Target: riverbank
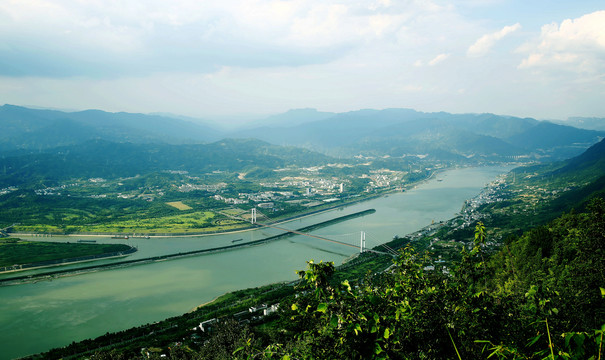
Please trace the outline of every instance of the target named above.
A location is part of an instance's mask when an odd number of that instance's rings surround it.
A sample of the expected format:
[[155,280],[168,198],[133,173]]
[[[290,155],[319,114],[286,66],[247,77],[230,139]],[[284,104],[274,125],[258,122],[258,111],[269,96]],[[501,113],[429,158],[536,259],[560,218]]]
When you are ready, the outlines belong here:
[[[13,286],[0,286],[0,313],[4,317],[0,324],[0,346],[4,354],[0,358],[9,359],[54,348],[62,348],[73,342],[114,332],[116,341],[125,338],[123,330],[155,323],[184,313],[223,294],[241,289],[256,288],[268,284],[295,280],[295,270],[305,269],[307,260],[341,262],[359,250],[316,240],[293,236],[282,241],[274,241],[261,246],[254,246],[238,251],[227,251],[206,256],[184,258],[173,261],[163,261],[108,271],[96,271],[80,276],[68,276]],[[330,226],[313,233],[333,234],[338,239],[350,238],[352,243],[359,244],[359,230],[366,232],[368,248],[390,240],[396,234],[403,235],[418,231],[434,220],[438,223],[446,220],[458,213],[464,201],[477,195],[486,184],[508,169],[500,167],[483,167],[470,169],[458,169],[435,175],[431,181],[410,191],[380,197],[345,209],[346,214],[370,208],[376,209],[376,213]],[[140,256],[145,252],[152,256],[201,248],[202,239],[167,239],[138,240],[139,252],[132,256]],[[226,245],[243,236],[218,235],[215,239],[209,238],[203,240],[217,246]],[[328,213],[303,220],[300,224],[283,227],[296,228],[329,219],[333,215]],[[275,233],[259,229],[252,231],[247,239],[258,239]],[[160,331],[159,324],[144,328],[145,334]],[[204,320],[196,319],[190,327],[183,325],[182,329],[190,329]],[[350,268],[366,273],[362,267],[355,265]],[[38,334],[38,340],[32,343],[31,334]]]
[[[128,239],[143,238],[151,237],[155,238],[186,237],[202,237],[223,234],[235,234],[249,231],[258,228],[254,225],[250,224],[244,227],[231,230],[210,230],[198,232],[178,233],[149,233],[142,236],[130,235],[133,233],[114,233],[84,232],[47,234],[39,233],[10,233],[11,236],[33,237],[52,238],[53,236],[68,237],[77,237],[100,238],[112,237]],[[277,219],[267,222],[274,225],[283,224],[292,221],[327,212],[384,196],[395,191],[390,191],[350,201],[344,202],[339,204],[316,210],[298,214],[281,219]]]
[[[36,270],[61,266],[72,265],[90,262],[98,260],[108,260],[113,259],[124,258],[130,254],[118,254],[116,255],[109,255],[86,260],[66,261],[59,263],[51,265],[39,266],[23,268],[15,269],[17,270],[0,271],[0,274],[7,274],[15,272],[25,271],[32,270]],[[0,280],[0,287],[1,285],[2,280]]]
[[[253,241],[243,243],[211,248],[158,256],[140,259],[130,260],[111,263],[64,270],[60,270],[32,275],[20,276],[0,279],[0,286],[16,284],[26,282],[37,281],[43,279],[60,277],[100,270],[105,270],[162,261],[166,260],[213,253],[244,248],[263,244],[286,237],[291,236],[355,218],[375,213],[375,209],[368,209],[366,210],[342,216],[332,219],[293,230],[284,229],[284,233]],[[327,241],[335,242],[355,247],[355,245],[347,244],[333,240],[325,239]],[[30,268],[22,270],[29,270]]]
[[[102,238],[120,236],[118,237],[141,238],[148,237],[159,238],[182,237],[202,237],[220,234],[235,234],[252,230],[257,228],[251,224],[239,228],[226,230],[213,230],[211,226],[206,230],[200,231],[165,233],[146,233],[140,232],[138,236],[132,234],[137,232],[122,232],[118,233],[110,232],[86,232],[52,233],[18,232],[11,232],[10,236],[35,237],[52,238],[53,236],[72,237]],[[273,219],[270,223],[276,225],[303,218],[368,201],[395,193],[406,191],[426,182],[430,180],[439,173],[458,168],[457,167],[432,170],[426,178],[407,184],[399,188],[382,189],[371,195],[358,195],[358,197],[345,199],[334,205],[322,205],[322,209],[307,211],[284,217]]]
[[[123,257],[132,254],[138,250],[134,247],[123,244],[84,244],[22,241],[18,239],[9,239],[0,240],[1,250],[3,251],[2,260],[0,268],[0,274],[47,268],[58,266],[87,262],[96,260]],[[19,260],[23,261],[25,258],[30,262],[14,264]]]

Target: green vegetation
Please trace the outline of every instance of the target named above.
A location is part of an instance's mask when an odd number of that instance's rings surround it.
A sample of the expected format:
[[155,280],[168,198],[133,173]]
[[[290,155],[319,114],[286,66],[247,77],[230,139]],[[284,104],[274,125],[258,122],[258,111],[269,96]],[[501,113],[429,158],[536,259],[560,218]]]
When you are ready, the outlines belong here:
[[[337,270],[332,263],[310,263],[296,286],[280,284],[228,294],[187,315],[86,341],[49,352],[42,357],[125,358],[160,358],[163,352],[173,359],[224,358],[404,359],[479,358],[524,359],[601,359],[605,318],[604,287],[605,202],[590,198],[605,193],[604,142],[571,161],[519,169],[499,190],[498,201],[469,203],[459,218],[424,230],[418,236],[393,240],[387,245],[401,251],[395,260],[376,254],[363,254]],[[330,144],[333,151],[345,151],[355,137],[355,153],[363,152],[357,159],[337,160],[311,151],[275,146],[254,140],[225,140],[210,144],[184,145],[114,143],[101,140],[74,147],[7,154],[0,159],[0,226],[20,231],[53,232],[180,233],[225,230],[246,226],[245,215],[253,206],[272,219],[286,218],[360,200],[395,189],[402,189],[448,166],[506,161],[512,156],[554,159],[580,151],[574,143],[594,141],[597,132],[576,132],[549,124],[540,127],[518,118],[518,130],[503,123],[480,136],[468,132],[493,121],[479,115],[455,131],[434,132],[443,138],[426,137],[430,147],[409,141],[440,121],[425,118],[381,129],[386,135],[360,142],[351,131],[355,126],[339,126],[338,136],[318,136],[315,145]],[[549,131],[555,142],[530,143],[537,131]],[[249,307],[279,304],[279,311],[265,316]],[[355,114],[362,133],[374,114]],[[495,138],[504,128],[511,143]],[[213,321],[203,332],[197,325],[207,320]],[[554,145],[553,151],[540,150]]]
[[[213,220],[215,216],[214,212],[202,211],[195,211],[181,214],[147,219],[147,218],[116,221],[109,224],[89,225],[82,226],[80,231],[91,232],[129,232],[158,233],[185,232],[199,230],[213,225]],[[219,229],[225,228],[228,226],[220,226]],[[241,224],[241,220],[237,223]]]
[[485,221],[486,225],[493,231],[499,241],[503,241],[510,236],[518,236],[526,229],[542,225],[547,223],[565,212],[576,210],[584,211],[593,197],[605,197],[605,141],[596,144],[583,154],[577,157],[564,162],[518,168],[509,173],[506,180],[506,185],[499,190],[499,201],[486,204],[477,209],[479,213],[487,214]]
[[[273,358],[388,359],[498,358],[503,359],[599,359],[603,356],[602,342],[605,331],[605,231],[605,201],[598,199],[590,203],[589,213],[567,214],[544,227],[531,230],[488,259],[485,249],[486,233],[482,224],[476,225],[472,249],[462,251],[461,259],[445,272],[428,255],[422,255],[410,248],[402,251],[390,271],[367,276],[362,280],[333,282],[334,264],[309,262],[308,270],[299,272],[305,294],[286,302],[280,319],[275,321],[270,341],[259,335],[238,338],[241,348],[234,354],[240,358]],[[427,265],[436,266],[427,272]]]
[[[101,359],[121,356],[128,358],[140,356],[140,348],[159,350],[148,354],[151,359],[166,353],[172,359],[232,358],[249,359],[315,358],[438,359],[446,358],[551,359],[603,359],[602,345],[605,323],[605,201],[599,197],[588,199],[603,192],[602,180],[597,174],[605,172],[596,165],[585,169],[585,176],[563,171],[569,162],[517,170],[487,203],[469,202],[459,218],[429,227],[422,236],[393,239],[387,246],[401,250],[393,262],[386,256],[366,253],[337,269],[332,264],[309,262],[309,268],[300,272],[301,282],[293,288],[285,285],[283,296],[267,299],[272,290],[251,289],[246,292],[246,304],[279,303],[279,312],[247,322],[234,316],[240,299],[233,294],[183,317],[160,323],[164,330],[160,336],[143,336],[109,351],[93,350],[86,357]],[[191,332],[196,323],[215,318],[222,319],[206,332]],[[86,343],[89,349],[105,346],[107,339]],[[75,346],[53,354],[75,354],[80,352]],[[224,312],[208,312],[220,303]],[[120,338],[127,339],[130,335],[123,333]],[[476,221],[482,217],[486,225]]]
[[178,209],[179,210],[191,210],[192,208],[181,201],[176,201],[174,202],[167,202],[166,204],[174,207]]
[[0,239],[0,267],[46,262],[56,260],[78,258],[95,255],[125,251],[130,249],[129,246],[121,244],[93,244],[69,243],[23,241],[16,239],[7,238],[9,239]]
[[[164,203],[140,200],[118,199],[98,199],[67,197],[52,197],[40,196],[26,192],[20,192],[15,194],[9,194],[0,199],[2,206],[0,213],[6,224],[15,223],[14,232],[54,233],[94,232],[105,233],[155,233],[187,232],[213,226],[216,214],[209,211],[200,210],[198,204],[192,203],[196,208],[188,210],[180,210]],[[227,228],[229,224],[222,223],[222,228]]]
[[[202,233],[235,230],[249,227],[249,215],[251,207],[259,207],[259,218],[264,214],[270,220],[282,220],[359,201],[396,189],[401,189],[430,176],[433,172],[426,169],[409,172],[391,170],[377,167],[386,165],[381,162],[377,165],[359,164],[338,164],[313,168],[303,168],[291,167],[266,173],[267,177],[250,181],[248,176],[231,172],[221,172],[192,176],[186,171],[153,172],[128,178],[77,178],[55,186],[49,187],[34,183],[29,184],[33,189],[26,188],[7,190],[0,195],[0,228],[14,224],[12,231],[19,233],[67,234],[80,233],[160,234],[164,235]],[[405,167],[407,163],[401,159],[390,162],[393,167]]]
[[[172,359],[294,359],[436,359],[453,358],[472,359],[487,358],[512,359],[603,359],[602,341],[605,329],[605,200],[594,199],[585,213],[567,213],[544,226],[526,232],[490,256],[487,244],[490,240],[487,229],[479,222],[457,260],[447,267],[435,261],[435,257],[407,245],[389,267],[385,257],[367,254],[356,260],[368,270],[363,276],[349,270],[359,267],[346,265],[337,270],[332,263],[309,262],[308,269],[299,272],[301,280],[297,286],[275,285],[228,294],[182,317],[87,341],[47,353],[46,357],[61,357],[114,343],[114,350],[93,350],[85,356],[92,359],[133,358],[141,355],[140,348],[153,349],[148,356],[155,359],[166,353]],[[262,303],[273,304],[279,301],[279,312],[265,317],[243,318],[234,315]],[[205,332],[190,330],[202,321],[221,318]]]

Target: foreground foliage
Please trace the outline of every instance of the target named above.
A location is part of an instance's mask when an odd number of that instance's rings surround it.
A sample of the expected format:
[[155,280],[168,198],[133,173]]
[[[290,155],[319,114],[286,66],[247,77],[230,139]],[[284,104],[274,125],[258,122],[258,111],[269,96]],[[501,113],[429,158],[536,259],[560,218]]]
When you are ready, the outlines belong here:
[[236,355],[246,358],[273,358],[277,357],[329,359],[432,359],[455,358],[469,359],[493,357],[504,359],[599,359],[603,357],[602,342],[605,329],[605,302],[603,296],[605,281],[605,203],[600,198],[590,204],[588,213],[564,215],[546,226],[535,229],[512,241],[490,259],[484,252],[485,230],[481,222],[477,225],[472,246],[462,251],[462,258],[452,269],[434,268],[428,255],[418,254],[410,247],[403,250],[390,269],[384,273],[368,275],[363,281],[332,284],[330,278],[334,270],[333,264],[309,262],[308,270],[299,272],[306,291],[290,303],[279,324],[282,330],[268,347],[262,343],[245,345]]
[[476,224],[474,235],[460,253],[460,260],[445,268],[428,254],[419,253],[411,247],[405,247],[387,270],[376,273],[369,273],[361,279],[344,280],[336,276],[334,264],[310,261],[306,270],[299,272],[301,280],[295,296],[282,298],[278,315],[250,325],[224,317],[201,342],[194,346],[190,343],[173,343],[163,348],[150,348],[140,353],[128,355],[119,351],[98,352],[90,358],[159,358],[163,354],[172,359],[477,359],[604,359],[603,343],[605,329],[605,201],[595,198],[584,213],[563,215],[547,225],[527,232],[518,238],[509,238],[498,253],[488,254],[486,244],[489,240],[483,223]]

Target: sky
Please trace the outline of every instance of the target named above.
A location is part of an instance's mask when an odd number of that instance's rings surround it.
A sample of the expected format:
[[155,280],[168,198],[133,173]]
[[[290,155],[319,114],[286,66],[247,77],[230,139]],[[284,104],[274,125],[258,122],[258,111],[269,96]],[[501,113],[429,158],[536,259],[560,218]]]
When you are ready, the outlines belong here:
[[605,117],[605,2],[588,0],[462,0],[450,1],[428,0],[282,0],[220,0],[1,0],[0,5],[0,103],[74,110],[97,109],[116,112],[169,113],[202,118],[219,117],[225,121],[247,115],[274,114],[297,108],[315,108],[322,111],[343,112],[361,109],[408,108],[426,112],[489,113],[544,119],[565,119],[571,116]]

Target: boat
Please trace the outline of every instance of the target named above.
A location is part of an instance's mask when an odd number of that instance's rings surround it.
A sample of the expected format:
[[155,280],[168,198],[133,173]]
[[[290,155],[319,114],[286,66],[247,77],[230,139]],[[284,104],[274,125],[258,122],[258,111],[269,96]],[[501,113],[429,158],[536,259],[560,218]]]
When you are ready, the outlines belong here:
[[244,240],[241,238],[239,239],[232,240],[232,243],[238,242]]
[[76,241],[79,243],[96,243],[96,240],[88,240],[80,239]]
[[111,239],[127,239],[125,240],[129,239],[129,236],[125,235],[125,236],[120,235],[118,236],[112,236]]

